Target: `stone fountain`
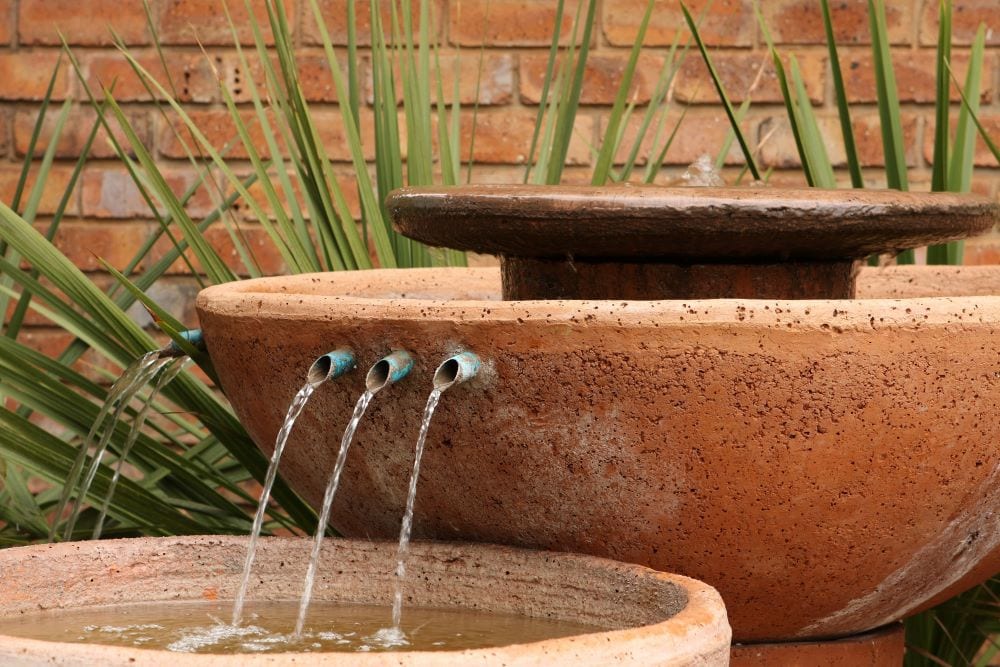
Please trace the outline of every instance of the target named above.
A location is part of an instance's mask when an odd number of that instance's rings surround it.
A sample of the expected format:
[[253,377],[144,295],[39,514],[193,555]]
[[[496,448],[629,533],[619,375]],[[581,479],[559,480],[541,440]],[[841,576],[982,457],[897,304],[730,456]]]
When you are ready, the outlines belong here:
[[[376,360],[393,348],[411,350],[417,362],[412,375],[369,413],[345,471],[331,523],[346,535],[389,538],[397,533],[423,400],[436,364],[461,347],[479,353],[487,369],[442,404],[430,433],[421,476],[414,535],[420,538],[481,541],[603,556],[702,579],[722,592],[737,642],[800,642],[872,635],[900,645],[894,622],[983,581],[1000,570],[1000,419],[1000,285],[1000,268],[938,267],[859,268],[862,257],[969,236],[987,230],[1000,219],[1000,206],[973,196],[867,191],[483,186],[453,189],[404,189],[389,195],[388,208],[400,232],[430,244],[501,255],[501,269],[446,269],[351,272],[253,280],[210,288],[198,297],[202,328],[223,388],[252,437],[267,450],[310,361],[330,348],[349,344],[359,359]],[[316,395],[281,466],[287,478],[312,504],[318,504],[339,436],[364,381],[360,374]]]

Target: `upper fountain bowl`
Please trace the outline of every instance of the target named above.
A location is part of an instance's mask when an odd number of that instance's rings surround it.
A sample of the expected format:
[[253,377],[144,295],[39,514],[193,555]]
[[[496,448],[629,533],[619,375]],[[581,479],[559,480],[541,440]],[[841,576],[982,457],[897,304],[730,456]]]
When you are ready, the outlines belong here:
[[857,260],[869,255],[959,239],[987,231],[1000,216],[1000,206],[986,199],[967,195],[869,190],[836,191],[757,188],[703,188],[540,186],[472,186],[457,188],[406,188],[390,193],[386,204],[399,232],[428,244],[501,255],[503,297],[508,300],[560,299],[829,298],[854,298],[856,291]]
[[[428,241],[471,247],[441,234],[504,237],[504,245],[471,248],[527,252],[546,244],[582,254],[572,257],[503,256],[503,296],[526,295],[530,300],[500,300],[501,275],[494,269],[379,270],[262,279],[208,288],[197,300],[205,339],[224,390],[256,443],[270,451],[287,406],[314,357],[334,347],[348,344],[361,362],[373,362],[392,349],[410,350],[416,363],[410,377],[378,396],[357,434],[330,523],[348,535],[391,537],[398,531],[424,401],[437,365],[460,348],[476,352],[485,362],[479,377],[443,398],[428,435],[414,526],[415,536],[488,541],[600,555],[697,577],[720,589],[738,641],[843,636],[881,626],[992,576],[1000,566],[1000,465],[995,450],[1000,437],[1000,316],[1000,268],[916,267],[859,270],[851,253],[944,238],[988,227],[998,207],[978,198],[892,193],[843,193],[709,190],[483,188],[478,190],[398,191],[389,201],[399,227]],[[349,375],[316,394],[298,422],[281,469],[305,498],[318,505],[340,438],[365,378]],[[867,217],[898,231],[887,247],[861,239],[833,259],[794,256],[719,259],[710,249],[723,246],[784,248],[833,247],[844,232],[865,228]],[[680,260],[661,246],[653,257],[617,257],[653,244],[657,234],[699,254]],[[588,261],[578,240],[596,230],[607,254]],[[690,230],[688,237],[668,236],[672,224]],[[563,229],[548,241],[533,228]],[[714,233],[706,211],[722,219]],[[767,234],[740,229],[768,226]]]
[[963,238],[990,230],[1000,213],[1000,205],[982,197],[944,193],[915,193],[881,190],[838,190],[755,188],[668,188],[653,186],[510,186],[499,185],[449,188],[402,188],[389,194],[386,204],[398,232],[431,245],[500,255],[542,258],[592,258],[674,260],[679,262],[764,261],[847,259]]

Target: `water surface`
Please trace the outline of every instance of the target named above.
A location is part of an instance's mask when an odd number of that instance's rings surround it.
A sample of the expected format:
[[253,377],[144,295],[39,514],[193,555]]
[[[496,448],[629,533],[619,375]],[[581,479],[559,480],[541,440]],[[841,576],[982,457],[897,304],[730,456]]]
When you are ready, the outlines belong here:
[[402,626],[406,644],[400,645],[382,638],[393,620],[390,606],[356,605],[313,600],[303,635],[294,636],[298,602],[247,602],[241,627],[227,623],[232,602],[163,602],[49,611],[0,620],[0,633],[26,638],[76,643],[101,644],[192,653],[339,652],[402,650],[437,651],[495,647],[594,632],[600,629],[578,623],[465,610],[408,607]]

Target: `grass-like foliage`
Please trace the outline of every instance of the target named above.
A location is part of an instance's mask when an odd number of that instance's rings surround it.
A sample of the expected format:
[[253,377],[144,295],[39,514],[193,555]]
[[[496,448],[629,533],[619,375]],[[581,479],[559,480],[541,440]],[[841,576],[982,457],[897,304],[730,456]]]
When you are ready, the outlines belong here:
[[[462,105],[457,58],[450,88],[433,31],[435,2],[368,2],[371,18],[371,100],[362,99],[355,0],[348,0],[347,48],[335,48],[316,0],[303,0],[301,10],[315,23],[334,88],[353,173],[349,184],[337,176],[302,84],[284,0],[266,0],[266,23],[250,22],[252,44],[244,48],[232,28],[245,96],[220,79],[220,94],[234,131],[227,145],[215,145],[179,98],[146,3],[149,28],[165,74],[159,79],[116,37],[119,52],[148,91],[150,104],[170,128],[196,179],[185,192],[176,193],[115,97],[113,81],[92,89],[69,47],[61,66],[72,69],[96,117],[66,192],[45,230],[35,229],[41,195],[72,100],[55,109],[50,102],[57,71],[44,99],[13,200],[0,205],[0,306],[7,315],[0,342],[0,545],[24,544],[65,533],[65,517],[55,511],[82,444],[107,397],[108,367],[122,367],[160,344],[125,312],[138,301],[152,314],[161,331],[183,347],[182,324],[146,294],[178,260],[202,286],[264,274],[244,231],[244,210],[260,226],[290,272],[465,265],[464,253],[424,246],[394,233],[383,203],[385,193],[404,185],[457,185],[471,180],[479,102]],[[70,538],[90,537],[122,451],[130,447],[128,475],[119,481],[108,506],[104,536],[247,532],[255,499],[246,491],[249,480],[262,481],[267,463],[226,404],[198,375],[183,371],[152,397],[147,387],[138,398],[152,401],[153,415],[130,444],[127,429],[140,411],[137,400],[111,428],[109,456],[99,467]],[[637,36],[593,158],[592,184],[656,180],[685,115],[671,109],[673,80],[693,45],[700,52],[732,127],[716,162],[720,167],[732,142],[738,142],[751,178],[767,180],[755,161],[756,149],[740,127],[751,101],[734,110],[699,32],[700,19],[681,6],[690,35],[672,43],[648,103],[639,106],[632,92],[654,1],[647,0]],[[105,267],[117,282],[100,289],[52,245],[92,145],[101,128],[147,204],[158,229],[126,266]],[[558,1],[539,107],[523,174],[524,183],[561,183],[575,131],[598,8],[598,0]],[[1000,152],[977,118],[987,31],[977,32],[964,82],[956,82],[950,65],[951,2],[941,0],[933,179],[934,190],[967,191],[971,187],[974,143],[978,132],[1000,161]],[[997,580],[910,621],[908,630],[910,664],[972,664],[986,637],[1000,630]],[[811,186],[834,188],[839,183],[795,57],[779,53],[758,10],[758,18],[778,79],[805,178]],[[870,28],[885,160],[884,181],[897,190],[909,187],[901,119],[886,26],[884,0],[869,0]],[[850,184],[864,187],[828,0],[820,0]],[[317,521],[312,510],[279,479],[266,528],[310,533]],[[71,335],[72,342],[54,359],[38,353],[24,343],[29,311]],[[238,269],[220,255],[205,234],[212,225],[224,227],[240,261]],[[961,243],[928,249],[929,262],[961,262]],[[210,198],[213,211],[198,220],[187,206],[195,195]],[[44,153],[36,150],[45,120],[55,114],[54,132]],[[363,140],[362,115],[372,114],[374,143]],[[154,262],[149,251],[165,237],[171,248]],[[211,379],[211,361],[195,354],[194,359]],[[483,52],[465,54],[465,62],[483,60]],[[953,105],[959,107],[954,133],[950,124]],[[571,30],[563,34],[564,18],[572,15]]]
[[[92,88],[72,50],[66,47],[63,66],[75,73],[96,117],[65,194],[46,230],[36,232],[33,223],[72,99],[55,111],[49,101],[58,71],[54,72],[28,149],[15,199],[0,207],[0,305],[9,313],[0,338],[0,459],[3,463],[0,543],[17,544],[65,535],[65,517],[54,510],[76,491],[59,487],[82,462],[77,455],[107,395],[108,368],[123,367],[159,344],[125,312],[139,301],[162,331],[183,347],[182,324],[146,294],[180,260],[202,286],[263,275],[236,206],[252,214],[290,272],[465,265],[462,252],[430,248],[394,233],[382,202],[384,194],[401,185],[460,184],[472,178],[472,145],[463,126],[475,128],[478,106],[461,107],[457,63],[450,91],[430,26],[436,23],[433,2],[393,3],[387,15],[371,0],[371,112],[374,118],[374,146],[365,145],[361,131],[362,97],[355,21],[350,21],[346,61],[332,43],[316,0],[305,1],[305,14],[315,21],[334,86],[354,177],[349,185],[337,177],[301,82],[284,0],[268,0],[266,24],[251,22],[252,46],[242,46],[231,21],[244,98],[219,76],[220,93],[234,132],[225,146],[214,145],[178,96],[147,2],[148,27],[165,74],[158,78],[115,36],[120,53],[147,90],[150,102],[170,128],[197,179],[185,192],[176,193],[115,97],[113,81],[104,88]],[[129,474],[116,485],[103,534],[242,533],[249,527],[247,481],[263,479],[266,462],[222,399],[193,373],[183,372],[152,398],[147,387],[112,427],[108,454],[85,497],[75,501],[86,507],[69,537],[89,536],[123,450],[131,446]],[[97,133],[102,130],[148,206],[158,228],[125,267],[104,266],[117,282],[101,290],[52,245]],[[527,170],[538,182],[559,182],[573,133],[596,9],[594,0],[580,0],[570,43],[560,48],[560,21],[554,28],[549,73]],[[628,179],[650,151],[643,180],[655,179],[680,121],[668,122],[671,84],[688,48],[674,43],[633,142],[623,140],[636,103],[629,99],[642,41],[633,49],[603,142],[595,150],[594,183]],[[29,310],[71,335],[73,342],[54,360],[34,352],[22,342]],[[315,513],[280,481],[268,527],[307,532],[314,529]],[[222,258],[205,234],[212,225],[225,227],[242,269]],[[150,398],[153,415],[130,446],[127,429]],[[189,214],[188,203],[194,196],[208,196],[215,208],[200,220]],[[46,152],[36,152],[45,119],[57,116]],[[165,237],[171,248],[154,262],[149,251]],[[194,356],[211,379],[210,359]],[[641,143],[648,130],[656,136],[651,148]],[[653,9],[650,1],[641,27],[644,34]],[[349,17],[357,15],[356,0],[348,1]],[[236,161],[227,156],[237,151],[246,158]]]

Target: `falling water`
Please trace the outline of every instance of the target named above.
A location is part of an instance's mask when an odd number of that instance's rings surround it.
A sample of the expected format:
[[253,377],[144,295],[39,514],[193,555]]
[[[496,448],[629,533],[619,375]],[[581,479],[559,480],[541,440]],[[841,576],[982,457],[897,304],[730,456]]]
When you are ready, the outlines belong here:
[[[161,357],[160,351],[152,351],[145,354],[130,365],[112,386],[99,412],[98,416],[81,446],[65,483],[48,539],[54,541],[59,520],[63,515],[70,497],[82,471],[91,445],[104,425],[111,410],[116,408],[111,423],[101,438],[95,453],[95,458],[102,447],[106,448],[109,439],[122,413],[134,395],[159,369],[158,363]],[[86,494],[86,488],[82,488],[77,496],[73,511],[66,525],[65,538],[70,540],[82,499]]]
[[332,504],[356,429],[374,395],[373,391],[369,389],[364,392],[357,402],[351,419],[344,432],[335,465],[326,488],[318,524],[311,552],[295,629],[294,636],[300,637],[303,631],[319,561],[320,553]]
[[392,627],[380,630],[374,638],[384,646],[407,645],[407,641],[401,627],[403,592],[406,569],[405,564],[408,552],[412,527],[417,486],[421,461],[429,426],[443,389],[435,387],[431,392],[427,401],[415,450],[414,462],[409,484],[407,503],[401,527],[397,556],[397,565],[395,573],[395,585],[392,615]]
[[687,187],[724,187],[726,184],[719,170],[715,165],[710,156],[706,154],[701,154],[685,171],[681,177]]
[[234,603],[232,625],[236,626],[240,624],[255,557],[256,547],[262,528],[269,497],[277,475],[279,461],[295,422],[313,393],[327,378],[316,380],[311,378],[296,394],[289,407],[283,424],[277,436],[274,451],[270,461],[252,528],[240,586]]
[[101,506],[91,539],[99,539],[103,528],[103,524],[124,464],[143,427],[151,407],[162,388],[168,384],[189,365],[191,359],[170,359],[159,376],[145,401],[134,419],[126,441],[116,466],[115,471]]

